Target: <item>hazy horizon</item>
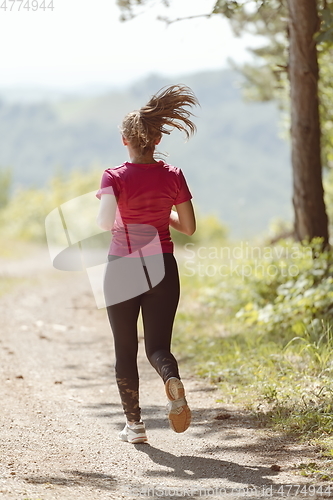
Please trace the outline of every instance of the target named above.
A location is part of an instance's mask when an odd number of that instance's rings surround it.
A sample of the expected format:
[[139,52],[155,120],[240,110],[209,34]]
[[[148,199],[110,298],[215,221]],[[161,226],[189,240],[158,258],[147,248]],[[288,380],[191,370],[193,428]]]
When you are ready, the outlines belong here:
[[96,0],[93,5],[87,0],[53,0],[54,10],[18,11],[18,4],[0,15],[0,42],[5,49],[0,60],[1,88],[28,86],[37,86],[69,91],[79,88],[108,85],[117,87],[131,84],[151,74],[174,77],[180,74],[227,68],[229,57],[239,63],[253,59],[246,47],[258,45],[261,37],[250,36],[234,37],[228,21],[221,15],[215,15],[210,18],[200,17],[170,24],[157,20],[157,16],[167,16],[171,19],[182,17],[203,15],[211,12],[214,0],[203,3],[197,0],[170,1],[170,8],[166,8],[159,1],[144,8],[142,13],[132,20],[123,23],[119,20],[121,12],[114,0]]

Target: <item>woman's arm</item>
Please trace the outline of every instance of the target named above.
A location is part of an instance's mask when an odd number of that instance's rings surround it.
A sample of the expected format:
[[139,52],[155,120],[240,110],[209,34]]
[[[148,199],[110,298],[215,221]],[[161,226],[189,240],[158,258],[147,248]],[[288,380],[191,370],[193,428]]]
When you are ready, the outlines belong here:
[[172,210],[170,214],[170,223],[169,221],[170,226],[182,233],[189,235],[191,235],[195,232],[196,228],[196,223],[194,211],[193,206],[191,200],[176,205],[177,212]]
[[112,194],[105,193],[101,195],[100,207],[99,212],[97,218],[97,222],[98,226],[107,231],[112,229],[114,223],[117,205],[116,197]]

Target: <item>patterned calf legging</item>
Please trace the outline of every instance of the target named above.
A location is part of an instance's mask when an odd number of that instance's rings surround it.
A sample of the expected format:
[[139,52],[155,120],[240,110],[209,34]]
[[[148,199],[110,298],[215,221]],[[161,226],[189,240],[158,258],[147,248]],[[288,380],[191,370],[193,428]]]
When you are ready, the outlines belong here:
[[[177,361],[170,351],[171,338],[174,319],[179,300],[179,279],[177,263],[172,253],[163,253],[165,274],[161,282],[146,292],[128,300],[107,307],[107,311],[114,338],[116,361],[115,365],[116,379],[125,415],[128,421],[139,421],[141,417],[141,410],[139,404],[139,380],[137,363],[138,341],[137,323],[139,314],[141,308],[144,330],[144,338],[146,354],[149,361],[164,381],[171,377],[179,377]],[[105,275],[105,283],[112,279],[112,269],[109,265]],[[109,261],[115,260],[116,256],[109,256]]]

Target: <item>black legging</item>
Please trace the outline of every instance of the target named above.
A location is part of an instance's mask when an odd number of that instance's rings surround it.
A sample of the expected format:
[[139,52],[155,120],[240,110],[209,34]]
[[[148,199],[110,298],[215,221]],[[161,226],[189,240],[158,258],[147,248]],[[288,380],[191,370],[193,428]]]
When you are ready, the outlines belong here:
[[[141,308],[143,321],[145,349],[148,360],[162,378],[164,382],[171,377],[179,377],[177,362],[170,350],[172,331],[174,319],[179,300],[180,289],[177,263],[172,253],[164,253],[165,276],[156,286],[137,296],[116,304],[107,306],[107,311],[114,338],[115,354],[116,358],[115,369],[117,383],[124,411],[128,421],[139,421],[141,417],[141,410],[139,406],[139,380],[137,364],[138,341],[137,324],[139,313]],[[105,277],[105,284],[112,280],[112,266],[107,266]],[[117,256],[109,256],[109,261],[116,260]]]

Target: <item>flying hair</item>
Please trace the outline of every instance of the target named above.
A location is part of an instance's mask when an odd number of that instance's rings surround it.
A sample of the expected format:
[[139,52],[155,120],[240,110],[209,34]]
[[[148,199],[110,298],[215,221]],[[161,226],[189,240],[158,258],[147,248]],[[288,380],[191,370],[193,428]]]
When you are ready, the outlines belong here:
[[187,139],[196,132],[196,126],[190,119],[193,114],[186,106],[194,106],[199,104],[198,100],[191,89],[185,85],[178,84],[167,87],[164,87],[151,97],[148,103],[139,110],[131,112],[125,116],[121,127],[121,131],[124,137],[131,143],[133,147],[138,149],[143,153],[154,149],[157,140],[161,138],[162,134],[170,134],[174,128],[184,132]]

